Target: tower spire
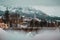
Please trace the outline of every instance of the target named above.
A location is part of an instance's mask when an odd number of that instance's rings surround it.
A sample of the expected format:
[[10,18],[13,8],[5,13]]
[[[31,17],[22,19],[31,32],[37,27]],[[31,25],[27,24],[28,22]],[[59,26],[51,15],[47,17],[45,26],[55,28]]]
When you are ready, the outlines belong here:
[[8,7],[6,7],[6,10],[8,10]]
[[34,13],[34,20],[36,17],[36,13]]

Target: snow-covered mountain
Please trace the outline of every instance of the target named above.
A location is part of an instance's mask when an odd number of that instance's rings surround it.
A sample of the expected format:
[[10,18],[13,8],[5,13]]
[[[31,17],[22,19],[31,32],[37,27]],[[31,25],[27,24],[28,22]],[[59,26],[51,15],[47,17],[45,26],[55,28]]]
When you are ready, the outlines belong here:
[[4,14],[4,12],[0,10],[0,16]]
[[[8,8],[9,12],[12,13],[16,13],[20,14],[20,16],[30,17],[34,18],[34,16],[35,16],[40,19],[45,19],[43,18],[50,19],[54,19],[59,17],[54,17],[56,18],[49,16],[49,15],[45,13],[40,10],[36,10],[35,8],[25,7],[15,7],[13,8]],[[0,11],[0,15],[3,15],[5,11],[4,12],[2,8],[4,8],[6,11],[6,7],[2,7],[1,5],[0,9],[1,7]],[[59,18],[60,20],[60,17]]]
[[[35,14],[37,18],[41,18],[44,17],[42,18],[49,16],[40,10],[37,10],[33,8],[27,7],[16,7],[18,8],[14,7],[16,8],[9,8],[7,9],[11,12],[10,13],[14,12],[15,13],[16,12],[20,14],[22,16],[30,17],[34,17]],[[2,15],[4,11],[3,12],[3,8],[6,9],[6,7],[2,7],[1,5],[0,9],[1,7],[0,12],[1,16]],[[2,12],[1,13],[1,11],[2,11]]]
[[21,8],[13,8],[9,11],[14,12],[16,12],[23,16],[32,17],[34,17],[34,15],[38,18],[42,18],[43,17],[44,18],[48,16],[50,16],[46,14],[40,10],[37,10],[33,8],[28,8],[30,7],[25,8],[19,7]]

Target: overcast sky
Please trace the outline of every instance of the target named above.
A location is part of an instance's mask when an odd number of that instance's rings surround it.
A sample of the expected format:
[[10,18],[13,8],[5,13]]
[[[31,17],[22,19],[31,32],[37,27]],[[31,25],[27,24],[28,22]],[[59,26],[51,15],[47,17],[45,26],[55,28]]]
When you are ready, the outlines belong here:
[[22,7],[27,6],[27,7],[30,6],[34,8],[38,9],[50,15],[60,16],[60,0],[0,0],[0,5],[2,5],[10,7],[17,7],[24,6]]
[[0,4],[1,4],[9,6],[25,6],[34,5],[41,6],[39,5],[51,6],[60,6],[60,0],[0,0]]

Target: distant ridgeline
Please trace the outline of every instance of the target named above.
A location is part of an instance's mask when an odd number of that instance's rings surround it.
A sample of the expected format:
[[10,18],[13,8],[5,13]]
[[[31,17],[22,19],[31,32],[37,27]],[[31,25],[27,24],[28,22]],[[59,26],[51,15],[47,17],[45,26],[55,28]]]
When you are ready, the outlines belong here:
[[[19,16],[31,17],[29,18],[34,18],[34,15],[36,15],[36,18],[42,19],[53,20],[60,20],[60,17],[55,16],[53,17],[46,14],[40,10],[38,10],[30,8],[24,8],[26,9],[22,8],[13,8],[10,12],[9,10],[10,13],[15,13],[16,12],[17,13],[21,15]],[[1,16],[5,14],[5,12],[0,10],[0,16]],[[15,10],[15,12],[11,12],[13,11],[12,10]]]
[[45,19],[52,20],[54,21],[55,20],[60,20],[60,17],[53,17],[49,16]]
[[0,16],[4,15],[4,12],[0,10]]

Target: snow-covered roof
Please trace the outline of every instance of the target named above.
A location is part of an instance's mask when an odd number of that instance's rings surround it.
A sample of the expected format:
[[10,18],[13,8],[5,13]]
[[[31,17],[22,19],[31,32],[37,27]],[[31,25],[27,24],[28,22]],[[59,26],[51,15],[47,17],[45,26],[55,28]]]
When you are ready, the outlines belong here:
[[34,20],[41,21],[41,20],[37,18],[33,18],[36,19]]
[[32,19],[27,18],[25,19],[23,20],[25,21],[31,21]]

